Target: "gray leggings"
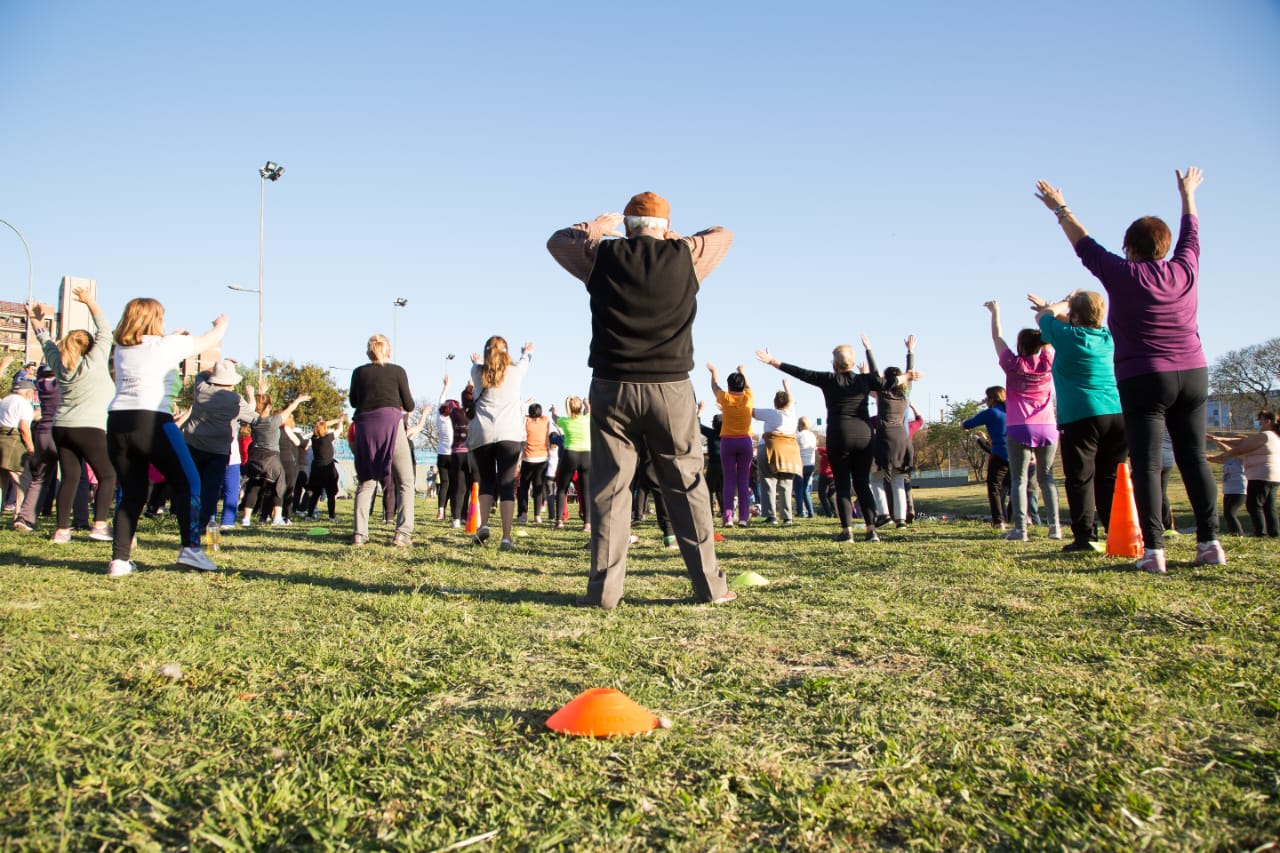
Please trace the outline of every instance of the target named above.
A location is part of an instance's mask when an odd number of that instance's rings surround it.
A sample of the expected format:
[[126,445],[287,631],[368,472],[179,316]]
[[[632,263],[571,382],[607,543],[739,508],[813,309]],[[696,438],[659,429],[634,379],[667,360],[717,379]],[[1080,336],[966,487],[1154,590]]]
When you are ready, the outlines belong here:
[[1037,468],[1036,477],[1040,487],[1044,512],[1042,517],[1052,529],[1059,526],[1059,503],[1053,469],[1057,448],[1056,444],[1042,447],[1030,448],[1010,439],[1007,444],[1012,482],[1011,500],[1013,529],[1026,530],[1028,476],[1031,457],[1035,458]]

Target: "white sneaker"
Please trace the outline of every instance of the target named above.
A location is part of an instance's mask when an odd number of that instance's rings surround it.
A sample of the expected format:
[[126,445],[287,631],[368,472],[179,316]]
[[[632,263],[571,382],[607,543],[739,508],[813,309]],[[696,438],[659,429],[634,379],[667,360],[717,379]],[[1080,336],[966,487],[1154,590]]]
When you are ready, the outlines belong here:
[[462,527],[462,522],[458,519],[453,519],[451,526],[454,529],[458,529]]
[[1028,535],[1026,529],[1015,528],[1004,534],[1001,538],[1007,541],[1028,541]]
[[182,547],[176,562],[179,565],[203,571],[213,572],[219,569],[204,551],[197,547]]
[[249,518],[244,518],[240,523],[242,527],[247,528],[251,527],[251,522]]
[[1227,561],[1224,549],[1218,540],[1197,544],[1195,563],[1199,565],[1225,565]]
[[1141,570],[1149,573],[1158,574],[1166,574],[1166,564],[1165,553],[1163,549],[1147,549],[1144,554],[1136,563],[1136,567]]
[[113,560],[109,563],[107,574],[111,577],[122,577],[136,572],[136,566],[133,562],[126,560]]
[[291,526],[291,522],[285,519],[281,518],[276,518],[271,521],[271,526]]
[[234,524],[224,524],[220,526],[220,531],[225,532],[232,531],[236,528]]
[[1048,539],[1053,540],[1062,540],[1062,531],[1060,525],[1054,525],[1049,527],[1048,535]]

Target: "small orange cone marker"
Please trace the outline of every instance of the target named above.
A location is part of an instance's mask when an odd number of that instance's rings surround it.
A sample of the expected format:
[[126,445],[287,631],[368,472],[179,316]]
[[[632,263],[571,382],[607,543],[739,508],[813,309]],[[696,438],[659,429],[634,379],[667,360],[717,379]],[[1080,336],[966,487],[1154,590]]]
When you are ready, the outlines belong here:
[[579,736],[600,737],[644,733],[660,727],[670,727],[670,722],[656,717],[619,691],[607,688],[593,688],[582,693],[569,702],[547,720],[547,726],[560,733]]
[[467,522],[465,530],[469,534],[475,534],[479,528],[479,483],[473,483],[471,489],[470,502],[468,512]]
[[1107,529],[1106,555],[1121,557],[1143,557],[1144,545],[1138,519],[1138,515],[1128,463],[1119,463],[1111,514]]

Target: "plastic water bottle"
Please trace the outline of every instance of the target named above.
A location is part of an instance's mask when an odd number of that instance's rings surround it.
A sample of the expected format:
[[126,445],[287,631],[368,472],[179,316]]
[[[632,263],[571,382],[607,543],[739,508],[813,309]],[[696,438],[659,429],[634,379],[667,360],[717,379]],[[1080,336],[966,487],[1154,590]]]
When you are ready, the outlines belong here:
[[220,527],[217,517],[210,520],[205,530],[205,534],[203,540],[203,546],[206,553],[217,553],[220,549]]

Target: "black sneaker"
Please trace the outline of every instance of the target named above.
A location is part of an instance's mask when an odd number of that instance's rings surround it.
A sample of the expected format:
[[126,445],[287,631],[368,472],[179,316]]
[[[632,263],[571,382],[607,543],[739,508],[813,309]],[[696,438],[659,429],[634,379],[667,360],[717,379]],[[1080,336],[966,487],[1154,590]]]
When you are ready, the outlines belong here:
[[864,537],[864,541],[869,542],[880,542],[881,540],[874,528],[867,530],[867,531]]
[[1065,553],[1098,553],[1100,549],[1094,543],[1087,541],[1082,542],[1074,541],[1062,547],[1061,551]]
[[490,536],[490,528],[486,525],[478,528],[478,529],[474,536],[473,541],[474,544],[482,546],[486,544],[488,539]]
[[851,530],[843,529],[835,535],[834,540],[836,542],[849,542],[853,541],[853,536]]

